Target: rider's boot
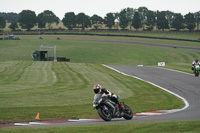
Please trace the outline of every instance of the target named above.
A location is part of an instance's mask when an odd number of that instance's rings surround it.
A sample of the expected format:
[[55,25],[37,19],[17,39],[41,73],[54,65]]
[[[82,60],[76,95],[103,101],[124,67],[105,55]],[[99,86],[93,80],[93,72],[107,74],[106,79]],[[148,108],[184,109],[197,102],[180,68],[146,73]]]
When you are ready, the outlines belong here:
[[124,107],[122,103],[119,103],[119,107],[121,114],[122,117],[124,114]]

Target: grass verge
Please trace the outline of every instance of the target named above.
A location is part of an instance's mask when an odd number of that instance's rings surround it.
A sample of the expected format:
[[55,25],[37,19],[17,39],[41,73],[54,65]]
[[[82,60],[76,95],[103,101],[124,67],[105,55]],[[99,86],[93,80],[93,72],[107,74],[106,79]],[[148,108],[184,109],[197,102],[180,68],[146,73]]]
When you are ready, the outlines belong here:
[[173,121],[153,122],[140,122],[121,124],[111,124],[83,126],[78,126],[62,127],[34,128],[4,128],[0,129],[1,132],[8,133],[12,132],[17,133],[27,133],[25,132],[33,133],[37,132],[38,133],[53,133],[51,132],[58,133],[65,132],[76,133],[80,132],[89,133],[108,133],[112,132],[121,133],[133,133],[131,132],[138,133],[199,133],[200,131],[200,122],[199,120],[196,120],[192,121]]

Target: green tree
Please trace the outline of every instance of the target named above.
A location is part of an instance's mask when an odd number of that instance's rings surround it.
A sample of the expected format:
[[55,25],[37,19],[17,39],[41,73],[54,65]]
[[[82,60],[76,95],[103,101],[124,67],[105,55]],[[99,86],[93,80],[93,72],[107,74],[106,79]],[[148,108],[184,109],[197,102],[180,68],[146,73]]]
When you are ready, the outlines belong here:
[[76,24],[76,16],[74,12],[67,12],[69,13],[65,13],[65,16],[62,21],[65,26],[70,30],[74,30],[72,29],[75,28]]
[[118,29],[119,29],[119,13],[117,12],[112,14],[114,15],[114,20],[118,20],[117,21],[114,26]]
[[99,16],[95,14],[96,15],[93,15],[90,19],[92,23],[93,24],[95,29],[99,29],[97,28],[102,27],[103,22],[104,22],[102,17]]
[[139,12],[135,12],[132,23],[132,26],[137,30],[142,27],[142,25],[140,17]]
[[43,13],[39,13],[41,14],[38,14],[37,19],[38,24],[38,28],[42,28],[40,29],[45,28],[46,28],[46,24],[44,20],[43,19]]
[[180,14],[175,14],[173,19],[172,20],[172,28],[175,28],[177,30],[183,29],[184,27],[184,20],[183,16],[179,13]]
[[168,19],[167,21],[166,16],[166,15],[164,11],[160,11],[162,12],[157,12],[157,26],[160,31],[161,28],[164,32],[164,29],[169,29]]
[[127,17],[127,13],[125,9],[123,9],[119,14],[119,19],[120,25],[119,23],[120,26],[123,30],[128,26],[129,22],[128,18]]
[[194,14],[193,13],[189,13],[184,16],[185,18],[185,23],[187,30],[188,28],[190,32],[191,31],[195,29],[195,21]]
[[140,16],[141,22],[141,26],[142,24],[143,30],[144,30],[146,22],[147,22],[147,18],[148,8],[144,7],[139,7],[138,10]]
[[112,28],[115,24],[115,17],[113,13],[108,13],[107,13],[105,18],[104,16],[104,23],[107,25],[105,26],[110,28],[108,29],[112,29]]
[[19,28],[17,23],[10,23],[12,24],[8,27],[11,29],[13,30],[11,31],[15,31],[17,27],[18,28]]
[[59,19],[53,12],[49,10],[45,10],[43,13],[43,15],[42,19],[43,23],[47,24],[49,30],[50,29],[52,28],[52,24],[54,23],[58,24],[59,23]]
[[76,17],[76,23],[81,25],[82,30],[84,30],[84,29],[89,27],[90,25],[91,27],[90,17],[86,15],[83,13],[79,13]]
[[23,11],[19,13],[19,23],[22,29],[28,29],[26,30],[31,31],[29,30],[35,26],[37,22],[37,18],[35,12],[30,10],[23,10]]
[[2,16],[6,21],[7,19],[8,23],[11,23],[18,22],[19,14],[11,12],[9,13],[0,12],[0,16]]
[[195,11],[194,16],[196,21],[197,29],[198,30],[199,30],[200,18],[200,11],[196,12]]
[[156,22],[156,16],[155,12],[149,10],[147,13],[147,20],[146,24],[147,26],[147,30],[151,31],[151,29],[152,31],[154,27]]
[[165,12],[165,16],[168,21],[169,27],[170,29],[172,22],[173,17],[174,19],[174,13],[170,11],[166,10],[168,11],[163,11]]
[[128,21],[129,25],[128,23],[129,27],[130,31],[131,30],[133,17],[134,17],[134,13],[136,12],[136,9],[131,8],[127,8],[125,9],[126,13],[126,17]]
[[6,22],[4,18],[0,16],[0,29],[1,29],[5,28],[6,24]]

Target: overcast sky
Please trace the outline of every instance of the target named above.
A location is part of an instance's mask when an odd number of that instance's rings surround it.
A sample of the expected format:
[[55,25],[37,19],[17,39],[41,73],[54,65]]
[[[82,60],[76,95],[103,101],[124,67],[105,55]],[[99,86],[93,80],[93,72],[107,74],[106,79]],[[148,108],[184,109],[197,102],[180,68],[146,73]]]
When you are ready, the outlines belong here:
[[30,10],[35,11],[36,15],[37,15],[45,10],[49,10],[53,11],[55,15],[62,19],[67,12],[74,12],[77,16],[77,14],[82,12],[90,16],[96,14],[104,18],[105,17],[107,13],[114,12],[119,12],[123,9],[128,7],[136,9],[143,6],[147,7],[149,10],[156,11],[164,11],[168,10],[176,13],[180,13],[184,15],[190,12],[193,13],[199,11],[200,11],[200,0],[0,0],[0,12],[12,12],[19,13],[23,10]]

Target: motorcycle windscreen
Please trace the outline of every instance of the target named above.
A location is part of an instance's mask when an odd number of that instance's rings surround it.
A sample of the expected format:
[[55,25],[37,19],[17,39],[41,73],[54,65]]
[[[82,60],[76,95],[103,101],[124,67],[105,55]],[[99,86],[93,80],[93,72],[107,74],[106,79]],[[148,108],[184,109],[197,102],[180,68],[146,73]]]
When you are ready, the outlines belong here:
[[96,103],[101,99],[101,95],[103,94],[95,94],[94,97],[94,102]]

